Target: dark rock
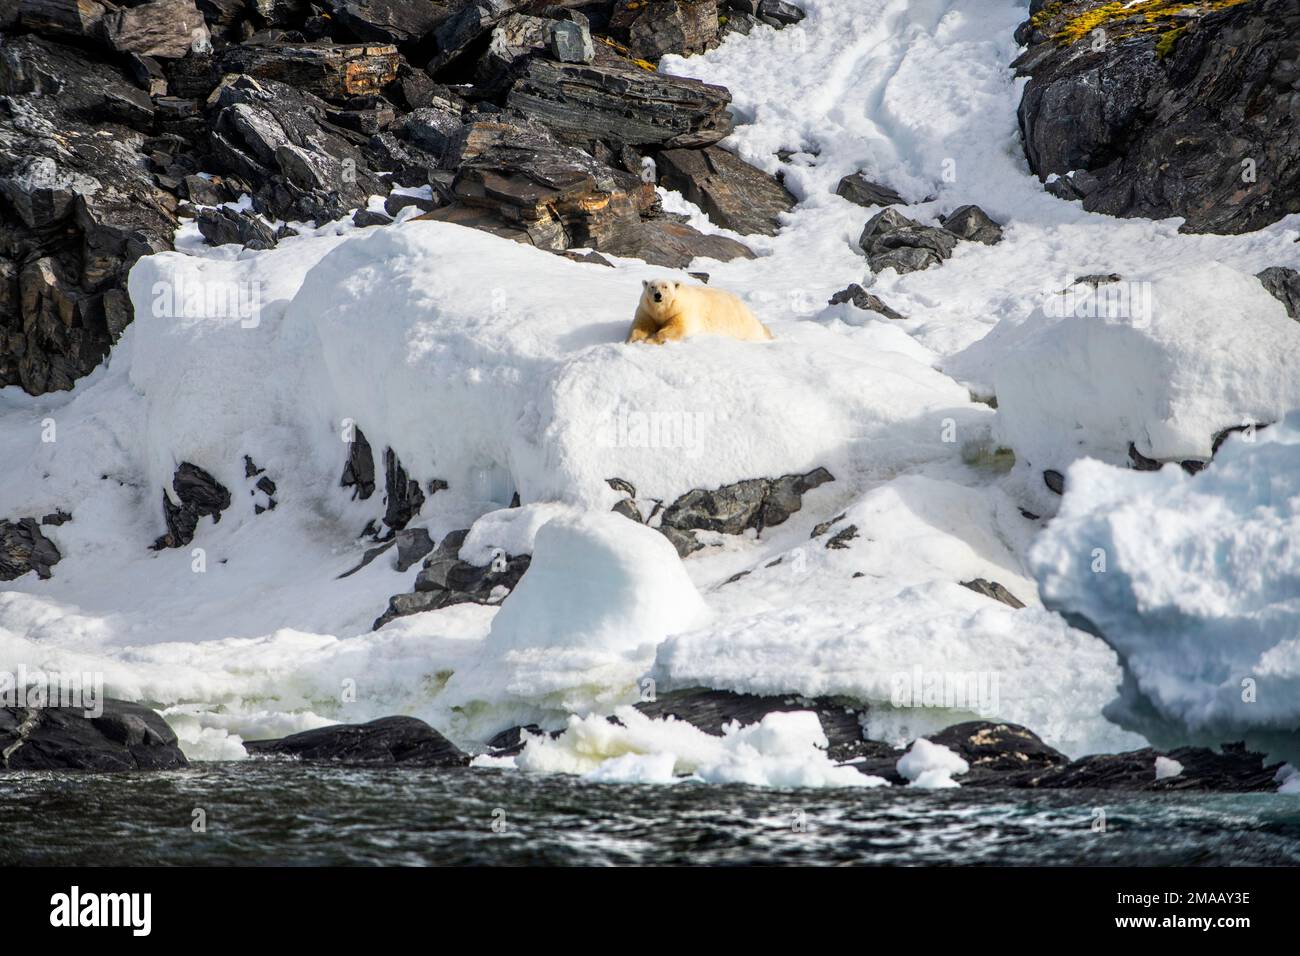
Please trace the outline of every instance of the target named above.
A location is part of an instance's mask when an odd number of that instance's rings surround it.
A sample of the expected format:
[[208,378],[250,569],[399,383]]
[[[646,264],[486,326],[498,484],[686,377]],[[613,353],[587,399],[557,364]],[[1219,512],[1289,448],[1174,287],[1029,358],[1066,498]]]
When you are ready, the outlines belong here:
[[0,193],[7,211],[0,219],[0,387],[18,385],[33,395],[72,387],[76,380],[96,368],[133,315],[125,291],[126,274],[141,255],[170,248],[176,222],[176,198],[159,188],[149,167],[147,138],[132,125],[146,125],[149,106],[136,84],[118,68],[95,60],[87,52],[29,35],[5,36],[0,56]]
[[425,499],[418,482],[409,478],[395,452],[390,448],[385,451],[385,480],[386,494],[384,522],[390,533],[403,529],[406,525],[419,511]]
[[946,216],[940,217],[940,222],[943,227],[961,239],[991,245],[1001,241],[1003,232],[1001,226],[990,218],[980,207],[973,205],[963,205]]
[[437,43],[438,52],[425,68],[432,76],[455,62],[475,41],[508,15],[521,10],[529,4],[529,0],[474,0],[474,2],[462,3],[454,13],[440,23],[434,33]]
[[1163,466],[1162,462],[1146,457],[1137,450],[1135,443],[1130,442],[1128,448],[1128,455],[1131,465],[1135,470],[1144,471],[1157,471]]
[[1065,490],[1065,479],[1063,474],[1058,471],[1053,469],[1043,471],[1043,479],[1046,486],[1054,493],[1058,495],[1063,495]]
[[866,207],[877,206],[888,206],[898,204],[906,204],[906,200],[890,187],[875,182],[867,178],[863,170],[841,178],[836,189],[836,194],[855,204]]
[[41,530],[41,524],[61,524],[62,520],[51,521],[43,520],[40,525],[34,518],[22,518],[15,521],[7,520],[0,521],[0,581],[13,580],[31,571],[35,571],[40,579],[51,578],[50,568],[61,560],[61,555],[54,543],[47,538]]
[[502,599],[502,588],[506,592],[512,591],[532,561],[529,555],[513,556],[502,554],[488,566],[480,567],[460,559],[459,552],[468,530],[449,533],[426,560],[416,579],[414,593],[392,596],[387,611],[374,622],[373,629],[378,629],[398,617],[463,603],[496,604]]
[[112,771],[176,769],[187,766],[187,761],[177,744],[177,737],[155,711],[143,705],[104,697],[100,717],[90,717],[80,708],[50,707],[0,707],[0,766],[12,771],[59,770]]
[[958,778],[961,785],[1031,786],[1046,773],[1065,767],[1070,762],[1067,756],[1046,744],[1035,734],[1022,726],[999,722],[973,721],[952,726],[927,738],[933,743],[946,747],[968,762],[970,770]]
[[368,499],[374,492],[376,485],[374,460],[371,448],[362,431],[354,427],[351,433],[352,441],[348,443],[348,454],[341,478],[341,487],[353,488],[353,499]]
[[360,724],[341,724],[309,730],[276,740],[246,741],[244,747],[251,755],[292,757],[303,761],[336,763],[349,766],[389,766],[436,768],[464,766],[470,761],[466,754],[422,720],[405,716],[392,716]]
[[156,550],[182,546],[192,542],[200,517],[212,516],[214,523],[220,521],[221,512],[231,505],[230,492],[210,474],[192,463],[182,462],[175,471],[172,484],[177,501],[173,502],[170,496],[163,494],[163,512],[168,532],[157,539],[152,547]]
[[650,264],[679,269],[687,267],[697,256],[726,262],[739,258],[752,259],[756,256],[748,247],[737,241],[721,235],[706,235],[691,226],[660,218],[645,221],[621,234],[617,240],[604,246],[605,251],[618,256],[641,259]]
[[102,19],[102,28],[108,44],[117,52],[167,59],[183,57],[193,49],[203,53],[211,50],[211,38],[203,16],[191,0],[149,0],[141,4],[114,10]]
[[970,581],[960,582],[962,586],[1018,610],[1026,606],[1003,586],[996,582],[991,582],[982,578],[977,578]]
[[778,28],[800,22],[805,18],[806,13],[800,8],[783,0],[760,0],[757,12],[759,18],[770,25]]
[[764,528],[781,524],[802,507],[802,496],[808,491],[834,479],[826,469],[819,468],[804,475],[789,475],[774,479],[752,479],[710,490],[697,489],[687,492],[664,509],[658,528],[674,545],[682,557],[700,548],[692,532],[698,529],[735,535],[752,528],[761,533]]
[[40,34],[99,43],[103,35],[103,21],[109,13],[109,7],[94,0],[18,0],[18,18],[23,28]]
[[[451,192],[462,206],[488,210],[501,225],[520,233],[535,246],[554,251],[577,247],[613,252],[635,245],[641,232],[642,214],[650,209],[656,198],[652,186],[632,174],[606,167],[581,150],[563,145],[548,146],[511,134],[505,141],[461,162]],[[435,210],[429,218],[450,218],[455,214],[450,210]]]
[[228,244],[238,244],[250,249],[261,250],[273,248],[276,243],[274,231],[260,216],[243,211],[222,206],[199,209],[195,217],[199,231],[209,245],[218,246]]
[[[530,724],[509,728],[495,735],[486,742],[492,756],[499,757],[515,756],[522,752],[525,747],[529,735],[541,735],[547,733],[541,727],[535,724]],[[552,738],[559,736],[562,731],[556,731],[549,734]]]
[[1297,270],[1285,267],[1270,267],[1260,272],[1257,276],[1268,292],[1282,302],[1290,318],[1300,320],[1300,274]]
[[394,193],[385,199],[384,208],[386,213],[391,217],[395,217],[403,210],[413,206],[425,213],[437,208],[439,204],[436,199],[427,199],[407,194]]
[[1106,11],[1104,44],[1092,45],[1088,19],[1104,8],[1099,0],[1042,6],[1021,35],[1047,48],[1021,57],[1020,72],[1029,74],[1018,112],[1024,147],[1031,168],[1043,181],[1055,173],[1057,195],[1072,187],[1088,211],[1127,217],[1185,217],[1183,232],[1239,233],[1258,229],[1300,210],[1300,131],[1294,121],[1294,85],[1299,79],[1294,38],[1300,34],[1300,8],[1291,0],[1264,0],[1225,7],[1221,4],[1167,5],[1158,10]]
[[618,146],[696,147],[711,144],[731,133],[733,123],[727,111],[731,96],[725,88],[627,66],[563,64],[533,58],[508,95],[507,104],[519,113],[530,116],[552,129],[562,140],[581,147],[596,139]]
[[238,44],[228,46],[219,57],[219,74],[241,74],[261,80],[276,81],[296,90],[328,100],[343,100],[350,97],[378,94],[396,78],[400,56],[395,46],[384,44],[347,44],[324,46],[311,46],[296,44],[272,44],[264,45]]
[[850,524],[836,533],[826,542],[825,548],[835,550],[848,549],[850,541],[858,537],[858,530],[856,525]]
[[72,516],[67,512],[59,509],[42,517],[40,523],[45,526],[59,526],[71,520]]
[[609,28],[615,38],[627,44],[632,56],[653,61],[669,53],[686,55],[703,52],[716,43],[719,26],[718,6],[716,0],[617,0],[612,11]]
[[574,21],[553,21],[548,28],[546,38],[547,48],[552,58],[563,63],[576,63],[589,64],[595,59],[594,47],[589,27],[586,22]]
[[737,33],[747,37],[760,22],[755,15],[733,9],[720,16],[720,29],[722,33]]
[[330,10],[334,18],[361,40],[394,43],[412,43],[422,39],[450,17],[458,4],[449,0],[422,0],[416,3],[409,0],[329,0]]
[[[1204,747],[1182,747],[1162,754],[1150,748],[1119,754],[1091,755],[1043,774],[1034,781],[1034,786],[1050,789],[1093,789],[1133,791],[1268,792],[1277,790],[1276,775],[1281,763],[1266,765],[1263,754],[1247,751],[1242,744],[1224,744],[1220,753]],[[1155,773],[1156,756],[1165,756],[1182,764],[1183,772],[1157,781]]]
[[898,313],[887,305],[878,297],[867,292],[858,283],[851,284],[845,289],[832,295],[827,304],[833,305],[842,304],[848,302],[861,309],[875,312],[890,320],[902,320],[906,317]]
[[891,267],[901,274],[925,269],[949,258],[952,254],[959,239],[943,228],[923,226],[890,208],[875,215],[866,225],[857,245],[865,252],[873,272],[879,272]]
[[352,221],[354,225],[364,228],[367,227],[388,225],[392,223],[392,218],[384,213],[361,209],[359,209],[352,215]]
[[369,195],[388,192],[388,188],[369,166],[366,155],[355,143],[356,136],[332,124],[328,118],[330,108],[323,100],[278,81],[241,76],[225,82],[211,95],[212,124],[208,138],[217,170],[241,177],[256,185],[252,201],[257,211],[271,218],[298,221],[328,222],[366,205]]
[[398,572],[404,572],[416,563],[428,555],[434,548],[434,543],[427,529],[423,528],[398,530],[395,534],[397,549],[397,554],[395,566]]
[[493,27],[488,47],[479,60],[474,73],[475,87],[491,95],[495,95],[506,90],[522,70],[525,59],[546,52],[553,21],[538,17],[511,13]]
[[846,761],[874,751],[876,743],[864,740],[860,718],[865,708],[828,697],[808,698],[797,696],[763,696],[702,688],[689,688],[660,693],[654,700],[637,703],[635,708],[650,719],[676,718],[714,736],[722,736],[724,728],[734,721],[744,725],[755,723],[772,713],[811,711],[816,714],[829,741],[828,755],[836,761]]
[[793,208],[797,201],[794,196],[773,178],[721,147],[708,146],[702,149],[668,149],[658,154],[656,161],[661,185],[679,192],[706,212],[715,224],[742,234],[775,235],[780,229],[779,215]]

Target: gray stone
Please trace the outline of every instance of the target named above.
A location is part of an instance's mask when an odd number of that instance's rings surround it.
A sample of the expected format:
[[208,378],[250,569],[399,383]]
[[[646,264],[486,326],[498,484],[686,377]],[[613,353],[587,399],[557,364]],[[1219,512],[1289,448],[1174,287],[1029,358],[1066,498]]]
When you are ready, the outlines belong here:
[[836,194],[855,204],[866,207],[905,204],[906,200],[894,190],[867,178],[863,170],[841,178],[836,189]]
[[704,210],[715,224],[742,234],[776,235],[780,227],[780,215],[792,209],[798,200],[777,180],[721,147],[707,146],[702,149],[669,149],[658,154],[657,163],[660,184],[677,191]]

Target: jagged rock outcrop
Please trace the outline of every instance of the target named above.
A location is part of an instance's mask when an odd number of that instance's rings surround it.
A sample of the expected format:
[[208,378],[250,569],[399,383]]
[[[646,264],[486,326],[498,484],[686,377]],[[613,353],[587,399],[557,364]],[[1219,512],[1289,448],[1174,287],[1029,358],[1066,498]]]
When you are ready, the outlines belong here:
[[1291,0],[1190,0],[1184,3],[1126,5],[1095,0],[1032,1],[1030,18],[1016,36],[1030,47],[1015,64],[1028,79],[1019,108],[1019,120],[1029,166],[1042,180],[1057,177],[1051,188],[1064,198],[1081,199],[1086,210],[1124,217],[1185,217],[1183,232],[1239,233],[1258,229],[1300,209],[1300,129],[1294,121],[1295,85],[1300,79],[1295,39],[1300,33],[1300,7]]
[[616,0],[610,18],[609,29],[612,36],[625,43],[634,57],[653,61],[669,53],[690,54],[703,52],[716,44],[719,31],[719,14],[717,0]]
[[59,562],[62,556],[57,547],[41,530],[41,523],[63,523],[59,520],[38,522],[33,518],[28,517],[15,520],[0,520],[0,581],[14,580],[33,571],[42,579],[51,578],[51,567]]
[[210,515],[215,523],[220,521],[221,513],[231,505],[231,494],[210,473],[189,462],[182,462],[175,471],[172,483],[176,501],[164,492],[162,497],[163,513],[168,531],[153,543],[154,550],[179,547],[192,542],[200,518]]
[[372,625],[375,630],[398,617],[463,603],[497,604],[516,586],[531,562],[531,556],[500,554],[489,566],[477,566],[461,559],[458,555],[469,530],[459,530],[446,535],[433,553],[426,558],[414,585],[414,593],[394,595],[390,600],[388,608]]
[[360,724],[339,724],[306,731],[275,740],[245,741],[244,747],[251,755],[267,757],[290,757],[301,761],[331,763],[349,766],[389,766],[431,768],[457,767],[466,765],[469,759],[466,754],[422,720],[405,716],[391,716]]
[[552,129],[562,140],[581,147],[598,140],[615,147],[625,146],[695,147],[709,145],[731,133],[733,122],[727,111],[731,96],[725,88],[690,79],[648,72],[633,66],[562,64],[534,58],[511,90],[505,102],[512,108],[535,119]]
[[1269,267],[1260,272],[1257,276],[1267,291],[1281,302],[1290,318],[1300,320],[1300,271],[1286,267]]
[[76,770],[106,772],[116,771],[174,769],[188,766],[174,733],[154,710],[140,704],[104,697],[101,714],[88,716],[87,710],[65,707],[0,707],[0,767],[9,771]]
[[636,488],[623,479],[615,478],[608,481],[611,487],[627,496],[612,509],[658,530],[669,539],[683,558],[703,547],[694,534],[698,530],[737,535],[751,528],[761,533],[764,528],[781,524],[802,507],[802,497],[809,491],[834,479],[828,470],[819,467],[808,473],[787,475],[774,479],[751,479],[713,489],[693,489],[666,506],[657,499],[638,500]]
[[31,35],[4,38],[0,54],[0,232],[0,386],[19,385],[32,395],[68,388],[98,365],[133,316],[124,288],[126,274],[139,256],[169,248],[176,223],[176,198],[156,185],[151,170],[167,155],[166,145],[151,140],[152,107],[149,99],[117,67],[91,59],[82,51]]
[[669,149],[658,153],[656,160],[660,184],[680,192],[704,211],[715,224],[742,234],[775,235],[779,230],[779,215],[793,208],[797,200],[781,183],[729,151],[717,146],[708,146],[702,149]]
[[906,204],[906,200],[892,188],[869,179],[864,171],[860,170],[842,178],[837,185],[836,194],[857,205],[868,207],[873,206],[888,206],[898,204]]
[[874,273],[891,267],[901,274],[922,270],[948,259],[952,254],[959,240],[954,234],[942,228],[921,225],[889,207],[872,217],[867,223],[857,243],[866,255]]

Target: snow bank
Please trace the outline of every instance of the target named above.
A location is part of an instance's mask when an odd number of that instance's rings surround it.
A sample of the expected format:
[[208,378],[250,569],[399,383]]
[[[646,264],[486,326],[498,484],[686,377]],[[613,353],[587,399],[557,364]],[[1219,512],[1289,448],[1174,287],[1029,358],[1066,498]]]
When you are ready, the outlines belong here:
[[923,789],[944,789],[961,787],[952,777],[969,771],[969,763],[945,746],[935,744],[924,738],[918,738],[897,764],[898,773],[910,781],[910,786]]
[[669,635],[698,624],[708,612],[671,544],[660,534],[618,514],[602,513],[549,520],[537,533],[532,563],[513,592],[505,599],[474,662],[453,676],[444,692],[448,702],[462,711],[515,705],[512,716],[528,712],[530,722],[590,711],[596,704],[635,696],[637,678],[646,670],[657,645]]
[[521,769],[579,774],[598,782],[673,783],[685,775],[704,782],[786,787],[870,787],[888,785],[882,778],[865,775],[850,767],[835,765],[824,753],[828,743],[817,716],[811,712],[772,713],[751,725],[729,724],[719,738],[673,718],[652,720],[631,707],[619,707],[614,713],[617,723],[600,716],[571,717],[563,734],[553,740],[548,737],[531,737],[516,762]]
[[1216,433],[1245,424],[1274,422],[1300,403],[1300,377],[1293,372],[1300,359],[1300,327],[1255,277],[1216,263],[1127,276],[1121,282],[1071,286],[1063,293],[1045,294],[1046,303],[1025,319],[1006,318],[983,339],[945,365],[957,377],[990,383],[999,403],[995,431],[1000,443],[1014,450],[1029,487],[1050,503],[1040,475],[1044,469],[1065,470],[1073,460],[1088,456],[1117,465],[1127,461],[1130,442],[1142,455],[1159,460],[1209,459]]
[[1111,716],[1159,741],[1184,744],[1190,738],[1212,743],[1244,737],[1271,745],[1292,760],[1300,749],[1300,413],[1276,426],[1254,432],[1252,441],[1232,436],[1221,448],[1212,465],[1193,478],[1174,465],[1153,474],[1129,471],[1091,460],[1078,461],[1069,471],[1070,488],[1059,513],[1029,555],[1045,601],[1097,631],[1118,651],[1129,672],[1124,703]]

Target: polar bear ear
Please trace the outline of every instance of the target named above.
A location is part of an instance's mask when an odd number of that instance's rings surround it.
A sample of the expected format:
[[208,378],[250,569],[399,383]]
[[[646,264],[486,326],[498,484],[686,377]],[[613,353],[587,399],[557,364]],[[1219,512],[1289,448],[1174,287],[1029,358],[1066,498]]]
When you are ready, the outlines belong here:
[[642,280],[642,285],[643,289],[647,288],[649,283],[648,284],[648,280]]

